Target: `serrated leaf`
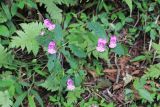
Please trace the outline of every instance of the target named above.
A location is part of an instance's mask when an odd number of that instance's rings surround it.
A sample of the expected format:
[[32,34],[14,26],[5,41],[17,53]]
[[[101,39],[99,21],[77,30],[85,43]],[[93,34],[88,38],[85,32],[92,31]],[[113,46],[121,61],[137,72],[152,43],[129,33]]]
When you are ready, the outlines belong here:
[[107,48],[104,52],[100,52],[98,53],[98,57],[104,59],[106,61],[108,61],[109,60],[108,55],[108,50]]
[[63,39],[63,35],[62,28],[60,25],[61,24],[56,24],[56,26],[54,30],[55,36],[55,40],[58,41],[62,40]]
[[19,48],[17,47],[21,47],[21,48],[23,51],[26,47],[28,52],[28,53],[33,52],[35,56],[38,53],[39,49],[39,44],[36,39],[37,35],[38,37],[41,31],[44,27],[42,23],[34,22],[30,23],[27,24],[25,23],[20,24],[23,30],[24,31],[20,30],[16,32],[19,35],[17,36],[12,38],[12,40],[10,44],[10,47],[15,48],[13,47]]
[[71,57],[71,53],[70,55],[69,51],[62,49],[61,51],[69,64],[70,64],[71,68],[75,68],[76,69],[78,65],[78,64],[77,60],[74,59],[72,55]]
[[106,40],[106,35],[105,30],[99,23],[95,22],[88,22],[87,25],[88,29],[94,31],[95,33],[98,37],[99,38],[105,38]]
[[3,91],[5,92],[0,91],[0,103],[1,107],[11,107],[13,103],[11,100],[11,98],[8,92],[9,91]]
[[138,91],[141,97],[149,101],[149,102],[153,102],[154,101],[152,97],[151,96],[151,95],[147,90],[143,89],[138,89]]
[[160,77],[160,71],[159,73],[160,69],[160,64],[156,64],[152,65],[148,68],[146,73],[143,75],[143,78],[148,79],[152,78],[150,79],[156,79]]
[[113,49],[113,53],[114,52],[119,55],[124,55],[128,53],[128,49],[123,45],[119,43],[117,43],[117,46]]
[[86,56],[86,54],[83,50],[83,49],[75,45],[69,45],[69,47],[74,55],[75,55],[80,58],[85,58]]
[[[42,0],[39,2],[43,2],[41,3],[45,4],[46,9],[49,14],[50,14],[51,18],[52,19],[58,21],[60,24],[62,20],[62,10],[56,6],[55,2],[57,1],[53,0]],[[59,3],[61,3],[60,1]]]
[[58,78],[59,77],[55,77],[52,75],[48,77],[45,81],[45,82],[40,85],[41,86],[47,89],[48,90],[53,91],[57,91],[60,87],[60,82]]

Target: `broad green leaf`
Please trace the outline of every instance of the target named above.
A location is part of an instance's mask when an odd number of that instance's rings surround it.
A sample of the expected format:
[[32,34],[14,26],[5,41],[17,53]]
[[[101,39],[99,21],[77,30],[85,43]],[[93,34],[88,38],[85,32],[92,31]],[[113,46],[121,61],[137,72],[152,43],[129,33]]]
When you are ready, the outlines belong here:
[[16,101],[12,107],[20,107],[20,106],[24,99],[27,95],[27,92],[22,93],[20,96],[19,95],[16,99]]
[[16,3],[12,3],[11,10],[12,18],[15,14],[16,15],[18,8],[17,4]]
[[86,56],[86,54],[83,50],[83,49],[75,45],[69,45],[69,47],[74,55],[75,55],[80,58],[85,58]]
[[107,61],[109,60],[108,56],[109,58],[108,54],[108,50],[107,48],[104,52],[100,52],[98,53],[98,57],[104,59],[106,61]]
[[147,58],[143,55],[139,55],[141,56],[138,56],[132,59],[131,62],[133,62],[142,61],[146,59]]
[[69,51],[62,49],[61,51],[69,64],[70,64],[71,68],[72,68],[76,69],[78,65],[77,59],[76,61],[72,55],[71,55]]
[[128,49],[123,45],[119,43],[117,43],[117,46],[113,49],[113,53],[114,52],[119,55],[124,55],[128,53]]
[[88,22],[87,25],[88,29],[94,31],[95,33],[98,37],[99,38],[105,38],[106,40],[106,33],[104,28],[97,22]]
[[14,81],[10,79],[6,80],[0,80],[0,87],[3,88],[12,86],[14,83]]
[[4,12],[2,11],[0,11],[0,23],[3,23],[7,21],[7,18]]
[[149,102],[153,102],[154,101],[151,95],[147,90],[143,89],[138,89],[138,93],[139,93],[141,97],[149,101]]
[[151,39],[155,40],[155,39],[157,36],[158,35],[155,29],[151,29],[150,31],[150,35]]
[[63,39],[63,35],[62,28],[60,25],[61,24],[56,24],[56,26],[54,30],[55,36],[55,40],[57,41],[61,41]]
[[132,4],[132,0],[124,0],[129,7],[130,11],[131,13],[132,11],[132,6],[133,8]]
[[9,35],[9,31],[7,27],[3,25],[0,25],[0,36],[3,36],[8,37]]
[[30,96],[29,94],[28,98],[29,106],[32,107],[36,107],[36,104],[35,104],[33,96]]
[[11,16],[10,9],[9,11],[9,6],[4,4],[3,1],[1,4],[4,12],[5,12],[6,15],[9,20],[11,20],[12,17]]

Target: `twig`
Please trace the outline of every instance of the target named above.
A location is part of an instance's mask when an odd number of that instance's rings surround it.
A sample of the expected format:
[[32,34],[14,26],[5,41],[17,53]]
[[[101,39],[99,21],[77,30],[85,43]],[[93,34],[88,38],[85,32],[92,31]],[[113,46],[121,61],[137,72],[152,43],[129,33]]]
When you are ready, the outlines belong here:
[[[157,52],[156,50],[154,53],[153,59],[152,62],[153,65]],[[155,24],[159,23],[158,22],[158,20],[160,16],[159,14],[156,19]],[[160,43],[160,37],[159,39],[159,45]],[[151,38],[151,40],[152,40],[152,39]]]
[[116,81],[117,84],[119,81],[120,73],[120,69],[117,63],[117,54],[115,54],[115,64],[117,68],[117,72]]
[[135,28],[137,24],[138,24],[139,20],[139,10],[138,13],[138,18],[134,26]]

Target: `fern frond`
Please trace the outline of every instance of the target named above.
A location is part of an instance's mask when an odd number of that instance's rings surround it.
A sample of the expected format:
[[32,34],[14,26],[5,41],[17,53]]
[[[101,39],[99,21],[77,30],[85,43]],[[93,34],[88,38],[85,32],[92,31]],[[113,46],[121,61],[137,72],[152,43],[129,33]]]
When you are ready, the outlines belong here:
[[59,79],[56,79],[58,78],[53,76],[53,75],[49,76],[45,81],[45,82],[40,85],[41,86],[47,89],[48,90],[53,91],[57,91],[60,87],[60,83]]
[[58,21],[60,24],[62,21],[62,11],[56,4],[62,5],[63,4],[67,5],[67,6],[76,4],[77,0],[40,0],[41,3],[45,4],[46,9],[49,14],[50,14],[51,18],[52,19]]
[[61,4],[62,3],[61,0],[41,0],[40,2],[44,4],[45,4],[46,9],[49,14],[50,14],[51,18],[52,19],[58,21],[60,24],[62,20],[62,10],[61,9],[57,7],[55,3]]
[[23,51],[26,48],[28,52],[28,53],[33,52],[35,56],[38,53],[39,49],[39,45],[36,39],[36,38],[40,33],[42,28],[43,29],[44,27],[42,23],[35,22],[31,22],[33,23],[25,24],[27,23],[20,24],[22,28],[23,29],[16,32],[19,35],[17,36],[12,38],[12,40],[10,44],[10,47],[14,48],[14,47],[16,48],[21,47]]
[[143,78],[148,79],[156,79],[160,77],[160,64],[157,64],[150,66],[150,69],[149,67],[146,73],[147,74],[144,74]]
[[12,63],[13,59],[13,58],[10,52],[7,52],[6,48],[5,50],[4,48],[0,43],[0,69],[2,66],[6,66]]

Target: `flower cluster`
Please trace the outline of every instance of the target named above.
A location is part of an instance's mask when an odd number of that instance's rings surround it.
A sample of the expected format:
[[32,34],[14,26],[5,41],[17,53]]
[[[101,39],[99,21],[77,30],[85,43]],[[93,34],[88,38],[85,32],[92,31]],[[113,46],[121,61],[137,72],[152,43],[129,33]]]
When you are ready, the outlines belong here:
[[73,80],[69,78],[67,81],[67,89],[70,90],[74,90],[75,89],[74,82]]
[[48,46],[48,53],[53,54],[57,53],[56,52],[56,43],[53,41],[51,41]]
[[[100,52],[104,52],[106,49],[106,43],[107,43],[106,39],[100,38],[99,37],[97,45],[96,50]],[[109,47],[111,48],[115,48],[117,44],[115,43],[117,43],[117,39],[116,36],[111,36],[110,41]]]
[[101,52],[105,51],[105,47],[107,42],[105,39],[101,38],[100,39],[99,37],[98,42],[96,49],[97,51]]
[[44,25],[47,29],[48,28],[49,31],[51,31],[55,29],[55,24],[52,23],[49,19],[45,19],[44,21]]
[[109,47],[111,48],[115,48],[117,44],[116,45],[117,40],[116,36],[111,36]]

